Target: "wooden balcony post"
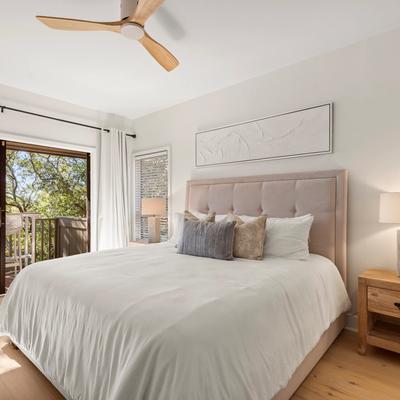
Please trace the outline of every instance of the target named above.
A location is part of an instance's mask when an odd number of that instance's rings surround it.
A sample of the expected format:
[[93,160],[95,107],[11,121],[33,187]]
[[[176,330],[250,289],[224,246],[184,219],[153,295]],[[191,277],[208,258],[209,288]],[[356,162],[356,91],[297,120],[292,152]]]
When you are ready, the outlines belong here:
[[36,217],[32,216],[31,219],[31,236],[32,240],[31,247],[32,245],[31,252],[31,259],[32,263],[35,263],[36,261]]
[[63,257],[62,256],[60,246],[60,235],[59,222],[59,218],[56,218],[55,221],[55,258]]
[[41,260],[44,260],[44,223],[43,219],[40,220],[41,226],[41,256]]

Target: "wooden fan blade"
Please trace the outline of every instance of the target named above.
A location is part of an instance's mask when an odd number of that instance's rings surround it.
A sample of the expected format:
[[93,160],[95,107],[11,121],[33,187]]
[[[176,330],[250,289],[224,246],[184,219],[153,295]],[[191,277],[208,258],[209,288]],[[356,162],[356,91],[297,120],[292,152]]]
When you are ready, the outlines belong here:
[[152,38],[146,33],[139,41],[158,63],[168,71],[172,71],[174,69],[179,65],[179,61],[164,47],[159,43]]
[[165,0],[139,0],[136,8],[134,12],[128,19],[129,21],[138,23],[139,24],[143,26],[148,18],[159,8],[164,1]]
[[107,31],[120,32],[121,21],[113,22],[101,22],[89,21],[73,19],[54,17],[40,16],[35,17],[41,22],[52,29],[72,31]]

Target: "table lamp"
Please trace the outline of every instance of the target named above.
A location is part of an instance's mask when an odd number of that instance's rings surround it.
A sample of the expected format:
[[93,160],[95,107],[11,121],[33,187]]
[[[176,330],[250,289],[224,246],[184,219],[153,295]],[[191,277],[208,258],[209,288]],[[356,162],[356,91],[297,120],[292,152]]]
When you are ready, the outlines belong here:
[[[379,222],[384,223],[400,224],[400,192],[392,192],[390,193],[381,193],[380,198],[380,209]],[[397,262],[398,274],[400,277],[400,230],[397,230]]]
[[141,214],[144,216],[148,216],[148,235],[149,243],[160,243],[160,216],[166,216],[166,198],[143,198],[141,204]]

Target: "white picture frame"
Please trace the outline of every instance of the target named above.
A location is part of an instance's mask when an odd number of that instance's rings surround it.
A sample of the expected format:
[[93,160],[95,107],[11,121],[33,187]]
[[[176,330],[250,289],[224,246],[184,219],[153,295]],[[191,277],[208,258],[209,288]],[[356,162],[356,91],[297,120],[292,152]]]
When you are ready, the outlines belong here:
[[202,167],[236,163],[309,156],[333,153],[332,127],[333,115],[333,102],[253,120],[199,132],[195,134],[195,167]]

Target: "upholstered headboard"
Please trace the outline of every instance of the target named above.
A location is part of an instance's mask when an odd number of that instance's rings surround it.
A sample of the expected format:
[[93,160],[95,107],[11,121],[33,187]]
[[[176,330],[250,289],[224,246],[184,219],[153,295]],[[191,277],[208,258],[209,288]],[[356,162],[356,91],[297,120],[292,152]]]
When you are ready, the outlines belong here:
[[265,214],[271,217],[290,217],[299,216],[310,213],[314,216],[314,221],[310,235],[310,252],[324,256],[332,260],[336,265],[345,283],[346,277],[347,204],[347,171],[343,170],[309,172],[219,179],[193,180],[187,182],[186,208],[205,213],[209,211],[214,211],[218,214],[225,214],[232,212],[238,215],[244,215],[255,216]]

